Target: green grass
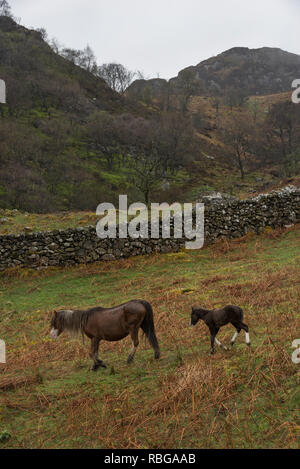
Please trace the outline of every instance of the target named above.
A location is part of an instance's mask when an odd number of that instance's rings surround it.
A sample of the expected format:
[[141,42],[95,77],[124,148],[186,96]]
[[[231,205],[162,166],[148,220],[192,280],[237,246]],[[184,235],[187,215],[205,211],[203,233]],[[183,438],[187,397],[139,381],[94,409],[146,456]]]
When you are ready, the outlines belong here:
[[83,226],[91,225],[95,226],[97,222],[96,214],[92,212],[61,212],[49,214],[39,214],[16,211],[17,210],[2,210],[0,213],[0,218],[4,218],[8,220],[0,224],[0,235],[15,234],[26,232],[26,228],[29,228],[28,232],[49,231],[57,229],[62,229],[75,228]]
[[[263,448],[297,448],[299,440],[300,366],[291,362],[292,341],[299,337],[300,275],[299,264],[300,230],[299,226],[286,230],[268,230],[260,237],[253,235],[229,242],[223,241],[202,250],[135,258],[122,261],[61,269],[56,267],[45,271],[16,270],[0,275],[0,337],[7,342],[8,356],[7,366],[0,368],[0,389],[2,380],[31,377],[37,381],[0,392],[0,434],[6,435],[0,442],[0,447],[58,448],[191,448]],[[93,373],[89,371],[91,363],[87,347],[81,340],[63,335],[55,343],[48,337],[51,312],[56,308],[86,308],[96,305],[111,306],[133,298],[144,298],[151,302],[154,309],[157,333],[162,351],[162,358],[156,362],[153,358],[153,352],[142,338],[133,365],[125,365],[131,344],[128,338],[116,343],[100,343],[100,356],[108,365],[108,369]],[[191,330],[188,325],[191,306],[196,303],[210,308],[232,303],[242,306],[245,311],[245,322],[249,324],[253,351],[248,350],[241,334],[234,349],[229,352],[217,351],[215,356],[209,357],[209,334],[203,322]],[[220,331],[220,341],[227,343],[234,332],[230,325]]]

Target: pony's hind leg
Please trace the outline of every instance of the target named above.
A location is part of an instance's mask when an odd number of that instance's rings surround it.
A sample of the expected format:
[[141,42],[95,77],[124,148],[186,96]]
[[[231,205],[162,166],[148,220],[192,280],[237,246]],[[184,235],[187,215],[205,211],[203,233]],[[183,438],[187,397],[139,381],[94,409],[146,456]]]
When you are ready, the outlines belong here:
[[248,326],[244,323],[241,323],[241,327],[245,332],[245,341],[248,346],[250,346],[251,345],[250,340],[249,330]]
[[96,370],[100,367],[107,368],[106,364],[101,360],[98,359],[98,354],[100,339],[98,338],[93,338],[91,341],[91,350],[90,355],[94,362],[93,366],[92,367],[92,371],[98,371]]
[[127,364],[129,364],[133,361],[137,348],[139,344],[138,335],[138,328],[135,327],[135,328],[131,330],[130,334],[132,342],[133,345],[130,353],[127,359]]
[[241,326],[239,324],[233,323],[232,324],[236,329],[236,331],[233,336],[230,343],[230,348],[232,348],[235,342],[235,341],[239,334],[241,330]]

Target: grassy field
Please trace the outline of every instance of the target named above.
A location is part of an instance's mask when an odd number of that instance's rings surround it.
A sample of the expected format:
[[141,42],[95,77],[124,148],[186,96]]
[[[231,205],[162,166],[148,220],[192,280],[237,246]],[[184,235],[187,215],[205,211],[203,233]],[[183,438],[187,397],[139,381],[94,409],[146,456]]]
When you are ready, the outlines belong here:
[[[261,236],[249,235],[241,240],[222,241],[200,251],[191,251],[62,269],[57,268],[41,271],[17,270],[0,275],[0,337],[7,342],[8,362],[0,368],[0,448],[295,448],[299,447],[300,427],[300,366],[291,362],[292,340],[300,338],[300,225],[287,229],[268,230]],[[152,302],[162,355],[159,361],[154,360],[152,350],[142,337],[134,362],[128,366],[125,362],[131,346],[130,338],[116,343],[101,343],[100,356],[108,365],[108,369],[91,372],[87,346],[80,339],[62,335],[56,343],[49,338],[49,322],[53,308],[104,306],[114,305],[133,298],[142,298]],[[241,305],[245,311],[245,322],[249,325],[252,348],[248,350],[241,333],[233,350],[228,352],[218,349],[214,356],[209,356],[209,333],[202,322],[192,329],[188,327],[191,305],[200,304],[208,308],[231,304]],[[220,331],[220,340],[228,343],[234,331],[232,326],[227,326]]]

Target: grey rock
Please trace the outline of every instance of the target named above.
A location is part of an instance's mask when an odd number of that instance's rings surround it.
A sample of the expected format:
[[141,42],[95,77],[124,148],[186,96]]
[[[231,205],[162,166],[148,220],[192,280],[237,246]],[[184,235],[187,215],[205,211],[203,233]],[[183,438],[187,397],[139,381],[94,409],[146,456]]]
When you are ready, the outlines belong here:
[[101,260],[106,261],[111,261],[115,260],[115,256],[111,254],[106,254],[102,256]]

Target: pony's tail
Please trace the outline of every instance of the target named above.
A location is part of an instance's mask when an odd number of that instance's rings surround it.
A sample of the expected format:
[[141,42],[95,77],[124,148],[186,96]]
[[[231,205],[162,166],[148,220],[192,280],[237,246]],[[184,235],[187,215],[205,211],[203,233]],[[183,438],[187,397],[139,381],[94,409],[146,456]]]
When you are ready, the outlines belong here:
[[146,310],[146,314],[142,323],[140,327],[141,327],[143,331],[146,335],[148,339],[150,344],[154,350],[155,352],[155,359],[159,359],[160,357],[160,350],[155,331],[153,316],[153,311],[151,305],[146,301],[142,301],[141,299],[141,303],[145,306]]

